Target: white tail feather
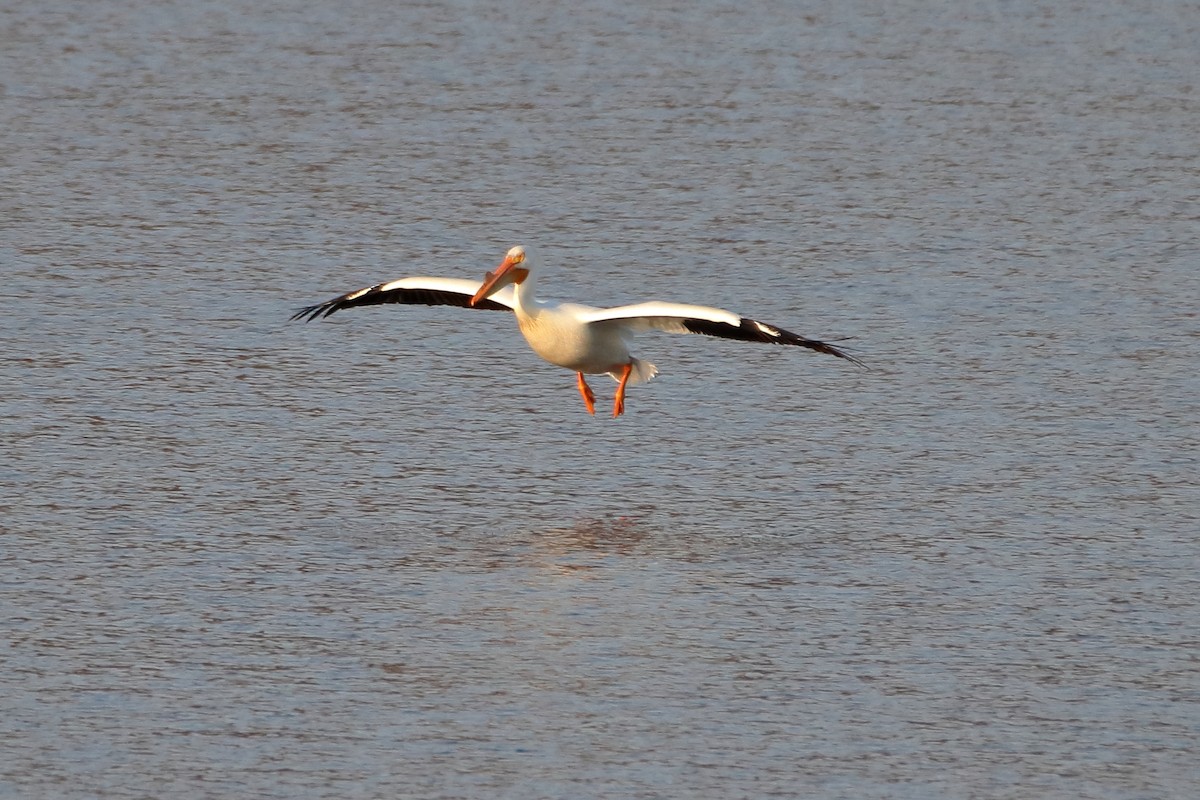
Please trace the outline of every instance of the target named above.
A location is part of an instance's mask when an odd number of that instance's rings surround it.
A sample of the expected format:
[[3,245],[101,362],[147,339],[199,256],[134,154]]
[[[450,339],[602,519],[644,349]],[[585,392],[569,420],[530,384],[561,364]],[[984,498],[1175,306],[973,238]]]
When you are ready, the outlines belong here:
[[[659,373],[655,365],[633,357],[631,361],[633,368],[627,385],[637,385],[648,381]],[[612,377],[619,382],[622,375],[618,370],[607,373]]]

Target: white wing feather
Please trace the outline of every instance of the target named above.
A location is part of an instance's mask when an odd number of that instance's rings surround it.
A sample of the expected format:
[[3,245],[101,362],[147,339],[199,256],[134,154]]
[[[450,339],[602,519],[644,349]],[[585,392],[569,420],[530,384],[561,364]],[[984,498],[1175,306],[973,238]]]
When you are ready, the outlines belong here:
[[[480,289],[482,282],[477,280],[420,276],[403,278],[379,285],[377,291],[384,292],[400,289],[423,289],[456,293],[471,297]],[[487,298],[510,308],[515,308],[515,291],[513,286],[505,286]],[[376,287],[369,287],[360,291],[364,293]]]
[[594,310],[580,315],[581,320],[589,323],[611,321],[620,322],[633,331],[657,330],[674,333],[692,333],[684,324],[684,319],[697,319],[729,325],[736,329],[741,325],[742,319],[739,315],[717,308],[660,301],[652,301],[638,304]]

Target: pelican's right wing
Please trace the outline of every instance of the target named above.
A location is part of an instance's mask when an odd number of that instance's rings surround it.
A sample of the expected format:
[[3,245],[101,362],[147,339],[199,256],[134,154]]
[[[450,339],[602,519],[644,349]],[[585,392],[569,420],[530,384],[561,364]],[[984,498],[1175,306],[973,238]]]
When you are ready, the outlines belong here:
[[462,279],[430,277],[408,277],[350,292],[322,303],[303,308],[291,316],[292,320],[304,319],[310,321],[319,317],[326,317],[340,310],[360,306],[395,303],[402,304],[447,305],[468,308],[495,310],[513,310],[515,303],[514,290],[512,286],[505,287],[488,298],[470,306],[470,300],[482,285],[481,281]]

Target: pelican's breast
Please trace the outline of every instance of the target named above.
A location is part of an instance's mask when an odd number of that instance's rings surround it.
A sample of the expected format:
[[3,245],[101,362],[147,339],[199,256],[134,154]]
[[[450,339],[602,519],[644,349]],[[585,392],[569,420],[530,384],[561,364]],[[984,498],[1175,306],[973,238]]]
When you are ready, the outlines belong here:
[[608,372],[616,366],[626,363],[629,357],[628,350],[619,333],[609,327],[585,323],[579,320],[576,311],[585,309],[564,304],[559,306],[539,309],[534,314],[518,314],[518,323],[522,334],[536,354],[550,363],[578,371],[593,373]]

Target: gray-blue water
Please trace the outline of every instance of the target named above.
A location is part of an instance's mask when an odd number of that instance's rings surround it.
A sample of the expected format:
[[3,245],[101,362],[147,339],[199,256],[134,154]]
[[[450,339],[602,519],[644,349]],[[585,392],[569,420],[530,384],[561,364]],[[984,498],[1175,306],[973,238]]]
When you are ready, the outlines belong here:
[[[0,796],[16,798],[1187,798],[1200,780],[1200,377],[1199,9],[1188,2],[736,3],[237,2],[13,2],[0,7],[0,537]],[[642,336],[635,350],[664,374],[630,392],[625,417],[586,416],[570,373],[539,362],[505,314],[418,307],[359,308],[317,325],[286,322],[295,308],[382,280],[417,274],[481,278],[515,242],[539,247],[545,295],[607,305],[655,298],[716,305],[853,348],[872,370],[804,351],[672,335]],[[603,411],[614,384],[595,380]]]

